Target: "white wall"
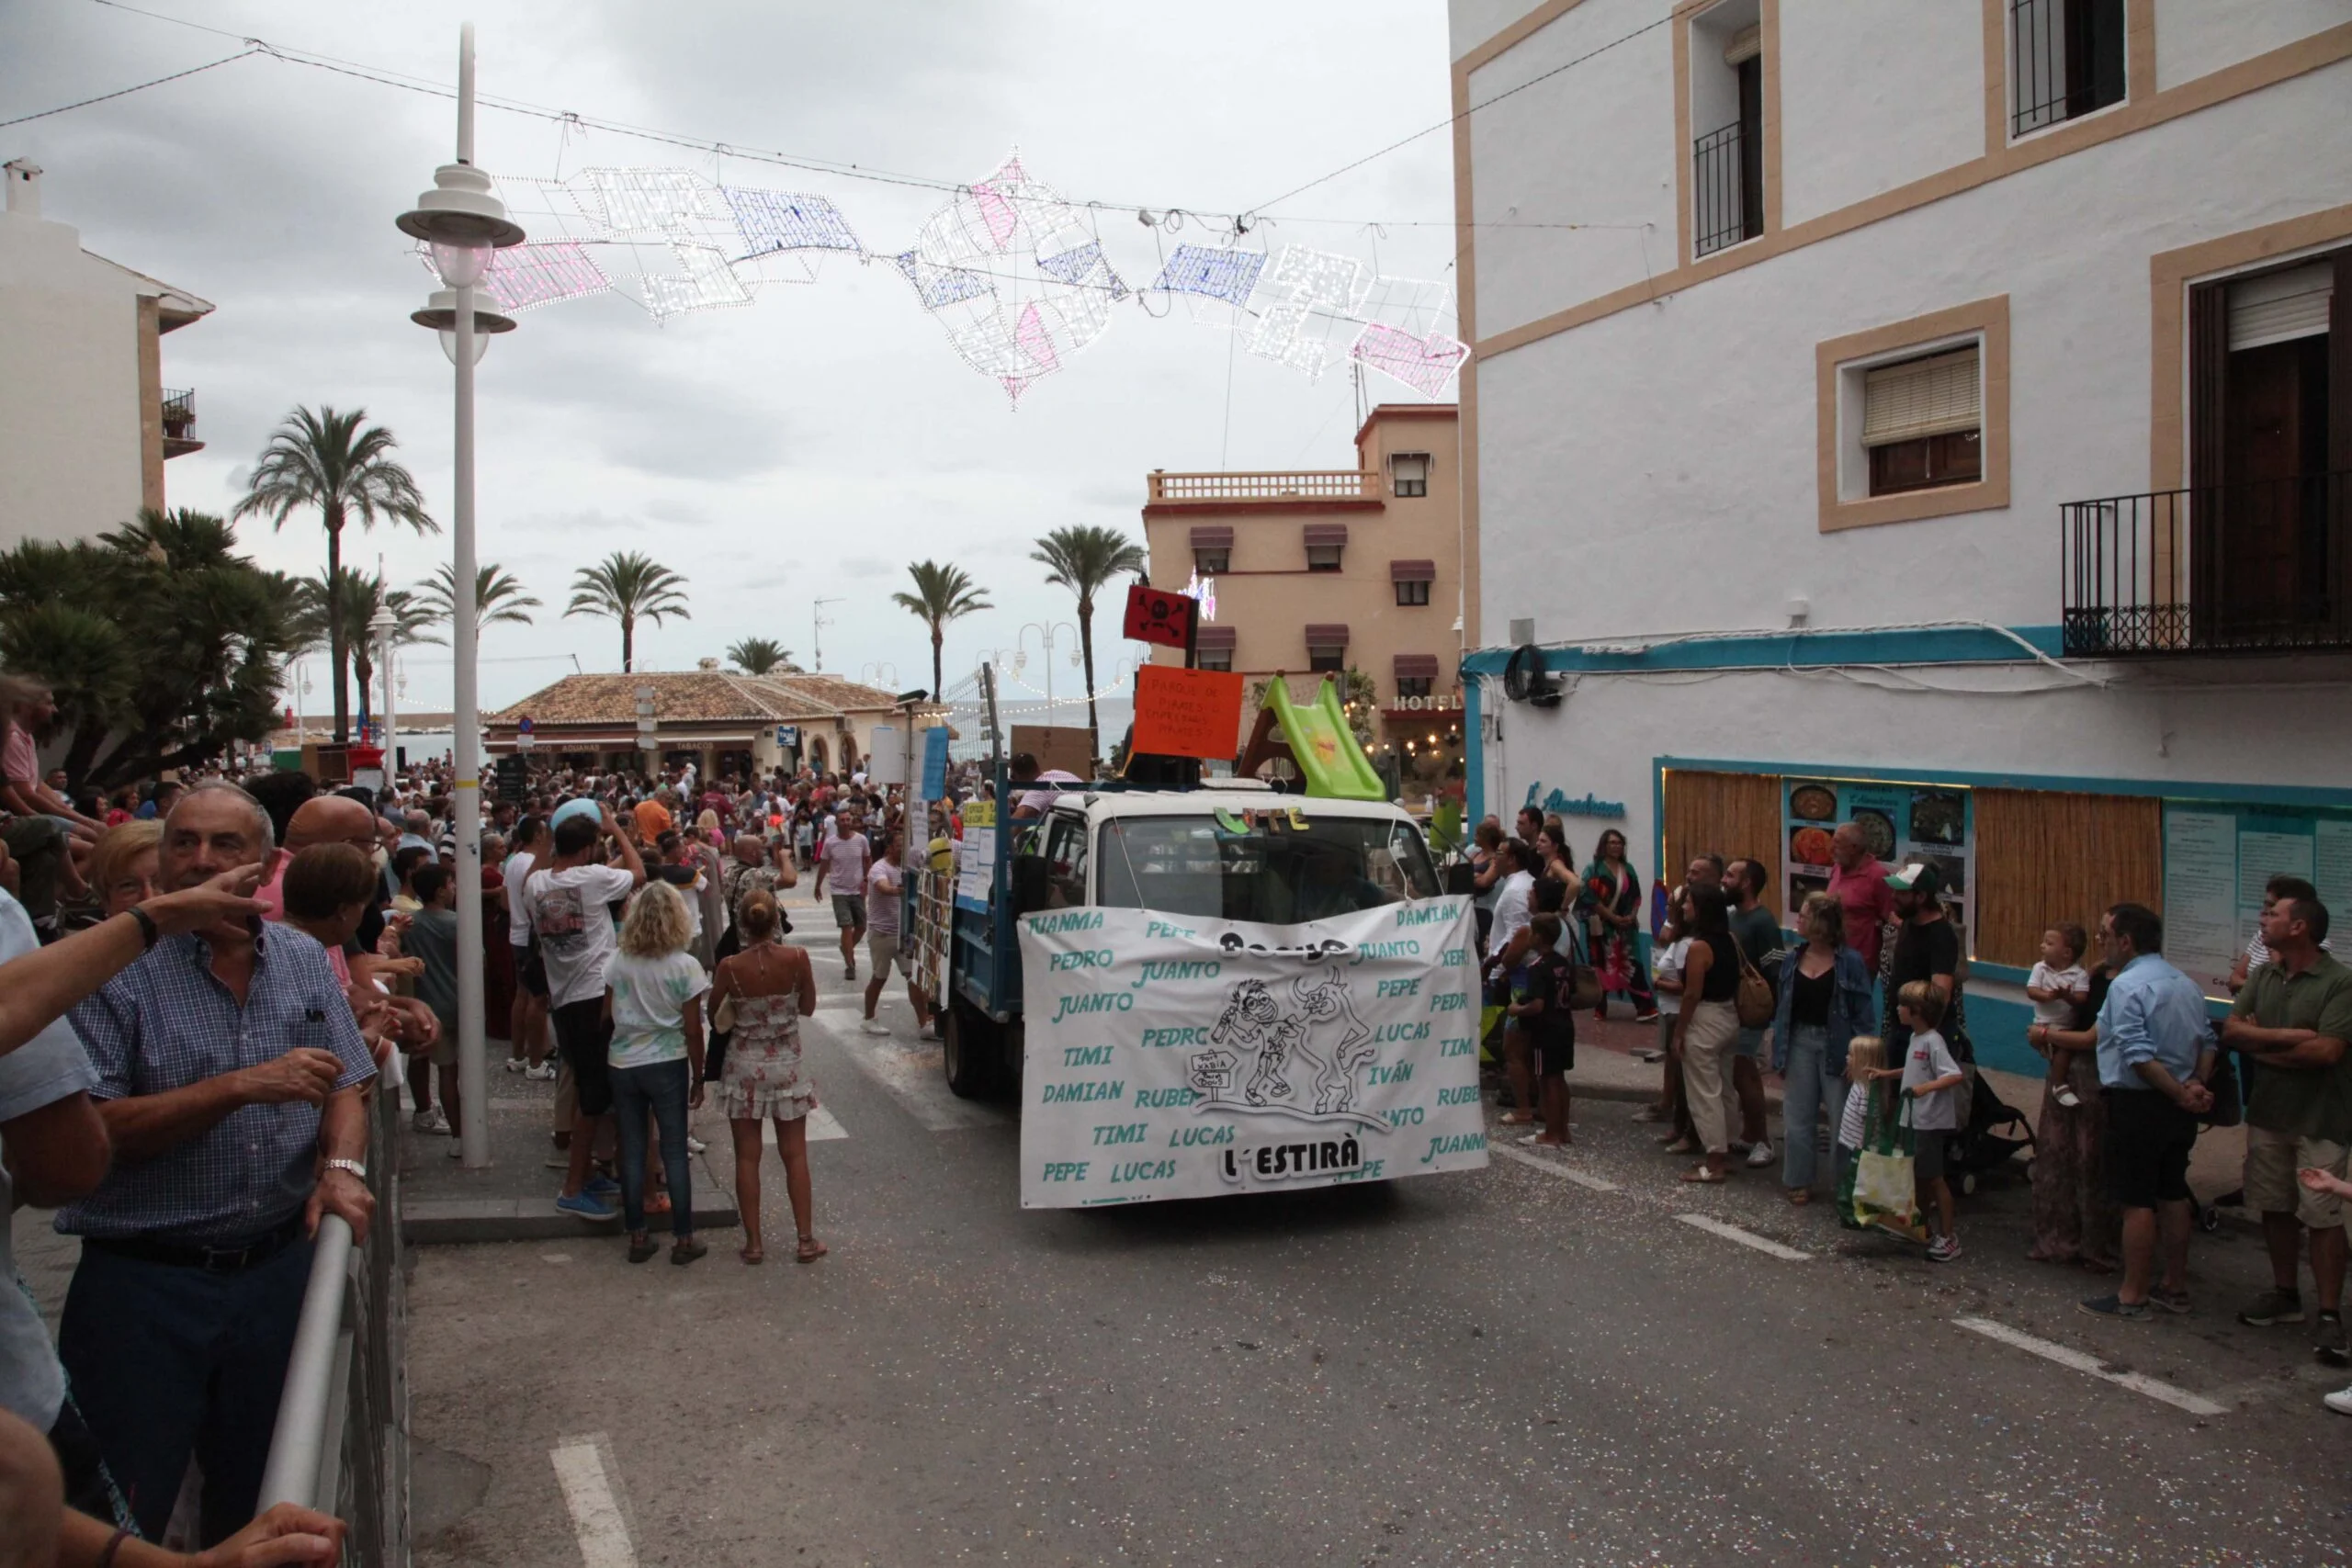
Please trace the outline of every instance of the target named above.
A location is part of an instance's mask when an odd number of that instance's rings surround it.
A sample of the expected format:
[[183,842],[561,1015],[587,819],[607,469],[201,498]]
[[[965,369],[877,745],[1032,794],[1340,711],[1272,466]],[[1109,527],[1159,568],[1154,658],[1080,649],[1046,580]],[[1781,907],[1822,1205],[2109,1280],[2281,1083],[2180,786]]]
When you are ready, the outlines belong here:
[[1783,221],[1789,227],[1975,158],[1984,152],[1984,27],[1981,8],[1963,0],[1847,0],[1834,6],[1784,2],[1780,10]]
[[2154,0],[2158,87],[2168,88],[2334,26],[2352,22],[2352,0]]
[[93,537],[133,519],[142,501],[136,295],[124,273],[81,252],[77,231],[66,225],[0,212],[0,548],[34,537],[64,540]]
[[[2352,63],[2342,64],[2046,164],[1481,362],[1479,383],[1483,625],[1534,615],[1542,639],[1775,626],[1786,593],[1804,592],[1818,627],[1974,616],[2006,625],[2048,625],[2059,619],[2059,513],[2062,502],[2146,490],[2149,479],[2150,254],[2341,203],[2352,182]],[[2004,292],[2011,299],[2012,505],[2005,510],[1839,532],[1818,532],[1815,346],[1821,341]]]
[[[1670,30],[1659,27],[1586,64],[1567,70],[1475,114],[1471,120],[1476,274],[1476,332],[1482,339],[1576,302],[1670,271],[1675,264],[1677,141],[1674,123]],[[1491,99],[1656,18],[1659,0],[1587,0],[1470,78],[1471,103]],[[1581,230],[1531,225],[1600,224]]]
[[1450,9],[1450,59],[1458,60],[1535,9],[1534,0],[1453,0]]

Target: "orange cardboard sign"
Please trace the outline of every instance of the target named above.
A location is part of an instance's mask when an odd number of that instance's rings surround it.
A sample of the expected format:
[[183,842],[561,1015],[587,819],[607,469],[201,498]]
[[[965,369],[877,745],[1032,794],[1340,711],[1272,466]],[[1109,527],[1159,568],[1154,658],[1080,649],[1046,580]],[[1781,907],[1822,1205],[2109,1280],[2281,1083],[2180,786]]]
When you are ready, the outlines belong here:
[[1235,754],[1244,693],[1241,674],[1148,663],[1137,669],[1133,747],[1136,753],[1203,758],[1228,758]]

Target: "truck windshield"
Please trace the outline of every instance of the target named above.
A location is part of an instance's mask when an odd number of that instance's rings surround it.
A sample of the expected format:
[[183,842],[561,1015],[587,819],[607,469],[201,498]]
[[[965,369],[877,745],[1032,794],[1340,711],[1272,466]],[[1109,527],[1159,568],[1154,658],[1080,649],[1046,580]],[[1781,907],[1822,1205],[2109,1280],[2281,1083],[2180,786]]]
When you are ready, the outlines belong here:
[[1242,825],[1244,831],[1207,817],[1115,818],[1101,828],[1097,869],[1100,905],[1139,908],[1204,918],[1288,924],[1325,919],[1405,899],[1436,897],[1441,890],[1419,832],[1406,821],[1314,816],[1311,803],[1304,810],[1305,829],[1293,828],[1285,817]]

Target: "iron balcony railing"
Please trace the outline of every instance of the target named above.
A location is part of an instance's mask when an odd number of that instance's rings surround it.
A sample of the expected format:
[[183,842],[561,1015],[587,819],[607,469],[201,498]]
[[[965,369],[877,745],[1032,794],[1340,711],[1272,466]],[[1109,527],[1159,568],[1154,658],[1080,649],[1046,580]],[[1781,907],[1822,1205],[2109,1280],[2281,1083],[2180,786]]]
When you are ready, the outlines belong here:
[[184,435],[195,421],[192,389],[167,389],[161,392],[161,421],[167,434],[176,437]]
[[2125,95],[2124,0],[2010,0],[2012,135],[2020,136],[2120,102]]
[[2062,505],[2063,642],[2067,656],[2091,657],[2352,649],[2352,469],[2264,480],[2079,502]]
[[1693,156],[1695,203],[1695,257],[1702,257],[1762,232],[1760,191],[1751,191],[1748,151],[1742,121],[1735,121],[1695,140]]
[[335,1515],[350,1526],[342,1562],[363,1568],[404,1568],[410,1560],[408,1520],[409,1467],[404,1277],[399,1215],[399,1092],[379,1084],[371,1100],[368,1169],[377,1205],[366,1243],[355,1247],[348,1224],[332,1214],[322,1220],[258,1502],[264,1509],[287,1501]]

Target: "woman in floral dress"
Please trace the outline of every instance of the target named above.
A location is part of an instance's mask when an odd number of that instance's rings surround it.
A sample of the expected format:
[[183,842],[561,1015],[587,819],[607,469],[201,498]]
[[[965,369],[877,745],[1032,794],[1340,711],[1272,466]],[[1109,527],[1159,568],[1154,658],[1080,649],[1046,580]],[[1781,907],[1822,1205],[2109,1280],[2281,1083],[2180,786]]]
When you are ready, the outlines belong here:
[[[1635,1008],[1637,1022],[1655,1020],[1658,1009],[1639,946],[1641,886],[1627,860],[1625,835],[1613,829],[1604,831],[1596,846],[1594,857],[1585,869],[1579,892],[1579,908],[1589,918],[1592,961],[1608,989],[1623,991]],[[1606,1017],[1606,992],[1598,1016]]]
[[729,1121],[736,1157],[737,1200],[747,1241],[740,1255],[747,1265],[763,1261],[760,1204],[763,1121],[773,1119],[798,1238],[797,1258],[811,1263],[828,1251],[813,1234],[811,1192],[806,1145],[807,1117],[818,1105],[813,1081],[804,1070],[797,1021],[815,1011],[819,990],[806,950],[779,943],[782,916],[773,893],[756,887],[744,895],[735,916],[742,950],[718,963],[709,996],[714,1012],[723,1004],[731,1004],[730,1032],[718,1086],[717,1105]]
[[2066,1057],[2064,1081],[2075,1089],[2077,1103],[2070,1108],[2059,1102],[2053,1087],[2045,1082],[2030,1168],[2033,1244],[2027,1256],[2036,1261],[2078,1264],[2097,1274],[2111,1271],[2117,1265],[2121,1218],[2107,1184],[2104,1154],[2106,1111],[2096,1068],[2097,1015],[2110,979],[2104,964],[2093,972],[2089,1000],[2076,1008],[2071,1031],[2036,1023],[2029,1028],[2028,1041],[2043,1054]]

